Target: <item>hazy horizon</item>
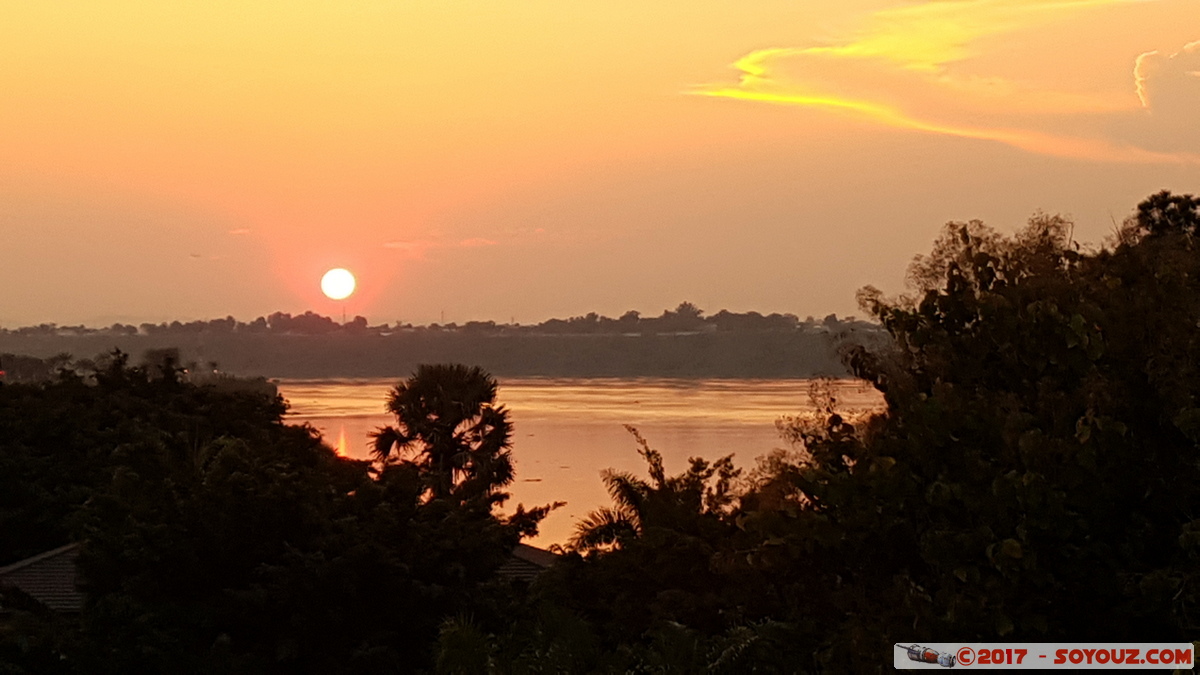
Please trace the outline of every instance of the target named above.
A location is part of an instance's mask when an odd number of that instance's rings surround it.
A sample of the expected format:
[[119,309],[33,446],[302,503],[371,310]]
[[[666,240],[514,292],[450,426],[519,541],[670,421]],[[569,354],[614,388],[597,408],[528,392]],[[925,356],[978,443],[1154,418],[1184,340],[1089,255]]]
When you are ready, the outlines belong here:
[[[443,322],[440,316],[429,322],[419,322],[404,320],[398,324],[396,320],[379,317],[363,316],[371,327],[410,324],[415,327],[427,327],[433,325],[454,325],[462,326],[467,322],[485,322],[492,321],[498,326],[510,325],[528,327],[551,321],[582,317],[595,312],[600,318],[617,319],[627,311],[637,311],[642,319],[657,319],[665,312],[674,312],[679,303],[674,306],[663,308],[655,311],[630,308],[609,315],[598,312],[582,311],[560,316],[548,316],[526,322],[514,321],[514,317],[461,317],[452,320],[448,314]],[[117,324],[139,327],[143,324],[168,325],[177,321],[184,324],[196,321],[218,321],[231,318],[241,323],[250,323],[260,318],[269,319],[271,315],[284,310],[276,310],[256,316],[236,316],[232,315],[183,317],[175,316],[137,320],[133,318],[102,317],[93,323],[77,322],[46,321],[35,324],[7,324],[0,320],[0,329],[32,328],[45,324],[51,324],[61,328],[81,327],[99,330],[112,327]],[[722,307],[713,309],[700,308],[703,317],[709,317],[723,311],[739,314],[757,313],[762,316],[777,315],[792,315],[802,322],[810,318],[818,322],[832,314],[840,320],[853,320],[875,322],[872,317],[865,316],[861,310],[854,314],[842,315],[832,312],[804,315],[799,315],[794,312],[769,310],[749,309],[741,312]],[[339,325],[343,325],[343,317],[337,313],[324,314],[310,309],[297,312],[283,312],[292,316],[298,316],[311,311],[324,318],[329,318]],[[357,315],[347,314],[345,324],[351,324]]]
[[[261,316],[274,312],[364,315],[374,322],[539,321],[594,312],[614,317],[631,308],[654,315],[686,299],[707,310],[859,315],[853,293],[866,283],[897,293],[911,256],[925,252],[946,221],[978,219],[1009,233],[1038,210],[1074,217],[1076,240],[1098,242],[1149,193],[1200,193],[1200,5],[1191,0],[878,0],[727,2],[473,3],[176,2],[20,3],[0,9],[0,57],[13,66],[0,74],[0,283],[9,290],[0,304],[2,326],[134,323]],[[319,278],[332,267],[347,267],[358,276],[358,291],[342,304],[321,296]]]

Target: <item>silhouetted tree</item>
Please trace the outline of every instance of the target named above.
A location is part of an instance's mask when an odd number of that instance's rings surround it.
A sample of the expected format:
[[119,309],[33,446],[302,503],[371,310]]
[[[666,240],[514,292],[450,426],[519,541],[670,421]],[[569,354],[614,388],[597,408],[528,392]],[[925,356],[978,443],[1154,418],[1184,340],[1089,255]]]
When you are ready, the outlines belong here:
[[387,407],[396,417],[398,425],[380,428],[374,434],[374,454],[383,464],[398,461],[415,467],[435,499],[452,498],[462,500],[491,495],[513,481],[510,447],[512,429],[506,408],[496,403],[496,381],[480,368],[455,365],[422,365],[410,379],[397,385],[389,395]]
[[1200,199],[1190,195],[1174,195],[1168,191],[1162,191],[1150,197],[1138,205],[1136,217],[1136,226],[1138,231],[1146,234],[1161,235],[1174,232],[1194,235],[1200,233]]
[[[79,564],[89,597],[80,620],[58,619],[29,599],[0,588],[5,612],[0,629],[0,671],[49,673],[208,672],[279,673],[431,672],[439,628],[452,616],[470,615],[498,626],[514,613],[518,590],[498,582],[495,575],[523,534],[532,534],[549,507],[522,509],[506,519],[495,514],[497,475],[471,463],[459,475],[453,497],[479,496],[471,499],[429,499],[433,480],[412,463],[394,462],[372,473],[369,463],[338,457],[310,428],[283,424],[284,402],[268,388],[200,385],[155,376],[117,351],[98,360],[90,378],[66,367],[47,383],[0,385],[0,566],[73,540],[81,542]],[[432,378],[447,405],[434,407],[452,417],[494,399],[494,382],[470,369],[447,369],[466,378]],[[487,485],[467,487],[474,478]]]
[[569,545],[577,550],[586,551],[627,543],[631,538],[643,535],[648,528],[665,528],[683,532],[695,533],[702,529],[704,520],[716,521],[728,508],[733,500],[732,483],[739,473],[733,466],[731,455],[711,463],[703,459],[693,458],[687,471],[677,476],[667,476],[661,453],[651,448],[636,428],[626,425],[626,429],[634,436],[640,454],[646,462],[650,478],[649,482],[630,473],[609,469],[602,472],[602,478],[613,502],[613,507],[603,507],[590,513],[578,525]]
[[[666,494],[654,476],[606,475],[615,506],[586,520],[575,542],[588,556],[568,559],[552,580],[563,606],[594,625],[606,651],[630,654],[636,668],[714,669],[714,654],[774,641],[810,655],[792,662],[795,669],[862,673],[880,668],[872,658],[898,640],[1037,641],[1092,639],[1190,639],[1200,627],[1200,519],[1200,340],[1200,247],[1195,247],[1196,198],[1159,194],[1142,203],[1108,247],[1092,252],[1075,245],[1066,219],[1040,215],[1014,236],[1004,236],[977,222],[948,224],[929,255],[918,257],[909,272],[913,296],[888,299],[869,287],[860,294],[860,302],[889,332],[887,345],[847,349],[850,365],[885,394],[887,413],[854,421],[829,406],[790,434],[796,449],[772,454],[742,484],[727,511],[711,514],[710,527],[689,534],[679,524],[651,527],[654,498]],[[852,322],[828,317],[831,329]],[[766,667],[763,652],[749,662]]]

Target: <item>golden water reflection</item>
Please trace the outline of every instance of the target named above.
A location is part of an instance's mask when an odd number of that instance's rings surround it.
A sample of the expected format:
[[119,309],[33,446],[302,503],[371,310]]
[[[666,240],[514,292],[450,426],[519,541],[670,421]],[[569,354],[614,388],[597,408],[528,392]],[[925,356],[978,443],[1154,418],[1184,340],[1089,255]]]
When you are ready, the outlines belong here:
[[[501,380],[497,399],[509,408],[514,425],[513,451],[518,478],[509,491],[514,495],[508,506],[568,502],[544,521],[536,545],[563,543],[570,535],[577,520],[609,501],[598,474],[609,467],[644,474],[644,465],[624,424],[633,424],[664,457],[668,472],[683,471],[690,456],[713,458],[732,453],[740,466],[751,466],[755,458],[786,444],[777,434],[775,420],[813,409],[809,399],[810,380],[615,378],[513,378]],[[369,431],[394,421],[384,408],[388,392],[397,379],[347,379],[339,380],[284,380],[279,383],[280,392],[292,405],[289,422],[307,422],[321,430],[329,444],[348,457],[369,458]],[[838,380],[832,386],[841,410],[875,410],[883,406],[880,394],[859,380]]]

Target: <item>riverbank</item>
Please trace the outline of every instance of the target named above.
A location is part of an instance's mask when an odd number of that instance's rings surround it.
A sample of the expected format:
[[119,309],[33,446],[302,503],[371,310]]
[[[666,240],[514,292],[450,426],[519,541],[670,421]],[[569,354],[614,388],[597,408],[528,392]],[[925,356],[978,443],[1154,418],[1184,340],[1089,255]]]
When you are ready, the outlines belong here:
[[421,363],[460,362],[479,366],[500,377],[645,377],[785,379],[828,376],[845,377],[848,373],[836,354],[836,342],[843,338],[828,333],[786,330],[656,334],[549,335],[545,334],[475,334],[454,331],[381,334],[334,333],[315,335],[217,333],[41,335],[37,334],[0,334],[0,353],[20,354],[46,358],[63,353],[86,359],[115,348],[130,354],[135,363],[150,349],[179,348],[181,361],[242,376],[282,378],[405,377]]

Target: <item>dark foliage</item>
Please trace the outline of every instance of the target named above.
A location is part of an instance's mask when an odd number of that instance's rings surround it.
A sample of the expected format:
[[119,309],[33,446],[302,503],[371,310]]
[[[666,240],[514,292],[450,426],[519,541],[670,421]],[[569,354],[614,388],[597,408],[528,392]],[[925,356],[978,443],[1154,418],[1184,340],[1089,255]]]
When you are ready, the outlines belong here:
[[84,377],[68,369],[41,385],[0,385],[0,495],[0,557],[4,563],[75,540],[83,541],[79,563],[89,601],[79,621],[58,618],[30,604],[24,611],[11,590],[0,601],[17,612],[0,620],[0,668],[7,672],[127,673],[292,672],[412,672],[431,667],[439,626],[448,618],[466,612],[495,617],[512,592],[493,576],[523,533],[532,533],[547,509],[522,510],[510,520],[497,517],[491,484],[457,500],[429,499],[427,480],[415,464],[391,464],[374,471],[369,463],[338,458],[309,428],[282,425],[283,402],[258,390],[239,391],[227,381],[221,388],[186,383],[169,359],[154,368],[131,368],[119,352],[101,369]]
[[[569,557],[540,585],[540,601],[589,628],[568,642],[577,650],[620,655],[601,668],[613,672],[720,672],[736,656],[739,669],[763,672],[883,672],[897,641],[1187,641],[1197,634],[1200,567],[1200,407],[1200,250],[1196,247],[1197,199],[1162,193],[1144,202],[1107,249],[1084,251],[1070,239],[1070,222],[1040,215],[1014,237],[1001,236],[978,222],[949,224],[930,255],[917,258],[909,273],[916,297],[889,300],[868,287],[859,299],[892,337],[883,348],[849,347],[848,364],[886,394],[887,411],[868,419],[846,419],[831,401],[816,418],[796,421],[788,431],[798,450],[766,457],[718,509],[695,498],[696,468],[671,478],[644,444],[651,480],[610,472],[606,477],[615,504],[584,521],[574,544],[586,555]],[[515,634],[497,636],[541,655],[550,648],[530,638],[550,631],[544,619],[533,618]],[[650,518],[650,504],[677,506]]]

